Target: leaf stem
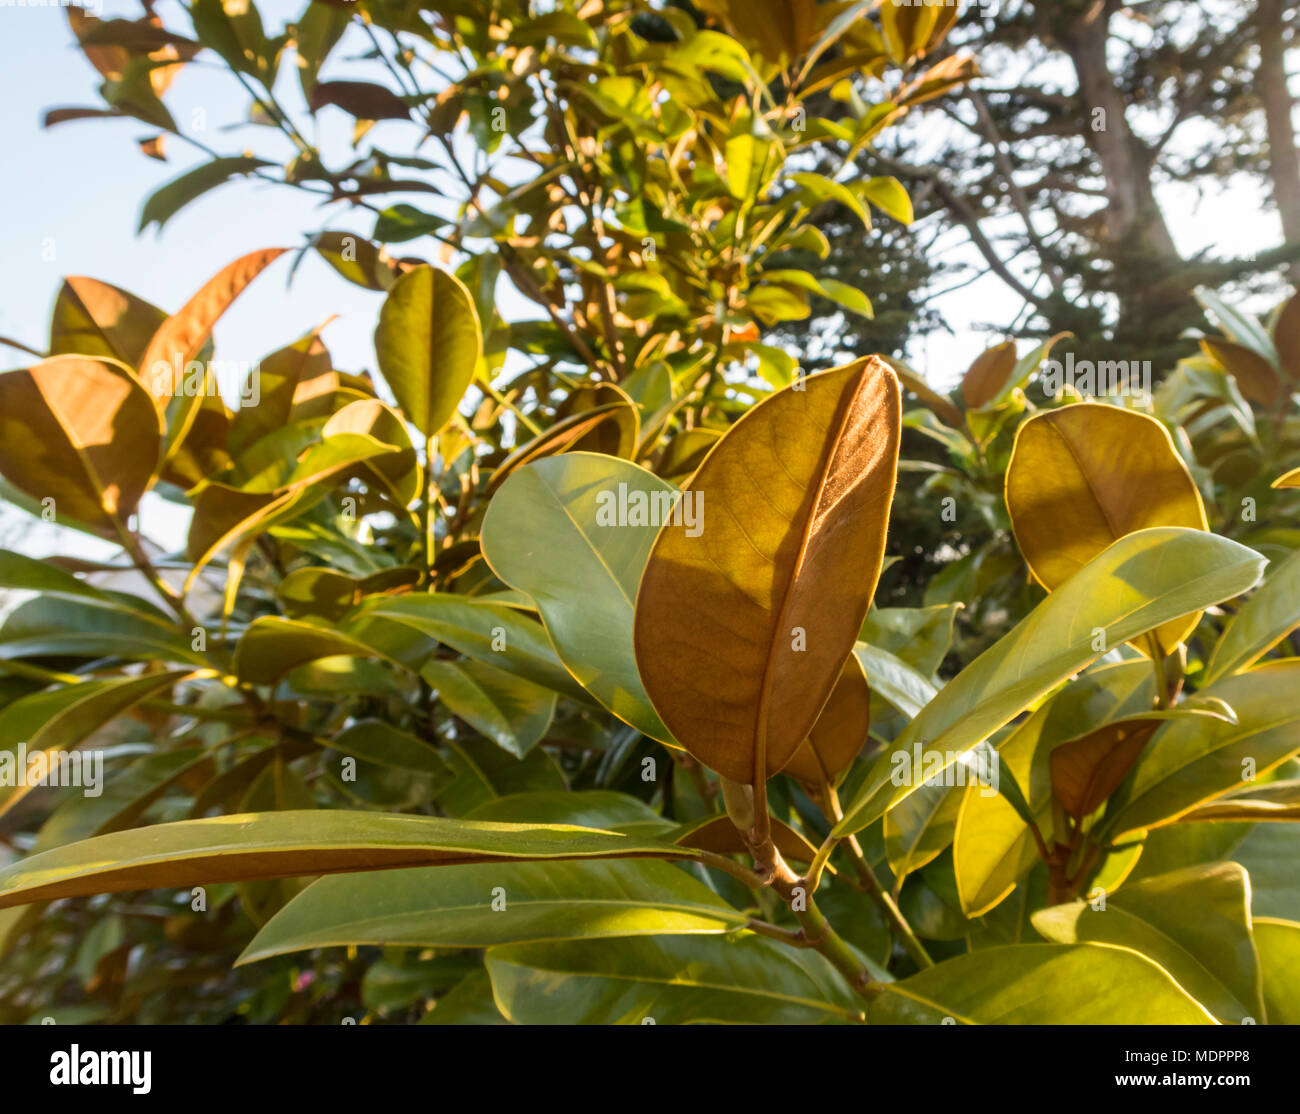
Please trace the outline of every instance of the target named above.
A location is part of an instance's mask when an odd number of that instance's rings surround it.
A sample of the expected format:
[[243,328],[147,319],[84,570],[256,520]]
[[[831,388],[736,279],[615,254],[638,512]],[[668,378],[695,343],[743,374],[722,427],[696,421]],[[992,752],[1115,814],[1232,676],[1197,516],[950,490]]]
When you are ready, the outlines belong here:
[[[893,934],[900,940],[908,954],[922,969],[934,966],[934,962],[902,913],[892,895],[885,891],[866,859],[855,835],[850,835],[846,842],[846,852],[853,865],[862,889],[881,910]],[[825,793],[825,801],[832,819],[837,825],[843,818],[843,811],[834,787],[827,785]]]

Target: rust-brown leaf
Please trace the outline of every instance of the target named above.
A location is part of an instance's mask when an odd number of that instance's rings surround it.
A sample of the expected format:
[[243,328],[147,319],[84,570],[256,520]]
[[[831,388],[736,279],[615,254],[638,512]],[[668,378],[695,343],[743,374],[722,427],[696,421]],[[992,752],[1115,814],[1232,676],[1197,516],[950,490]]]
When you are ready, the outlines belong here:
[[1300,386],[1300,293],[1296,293],[1286,302],[1279,311],[1273,330],[1273,337],[1282,370],[1296,386]]
[[50,355],[72,354],[115,359],[135,368],[147,348],[150,340],[167,317],[163,311],[123,289],[85,276],[70,276],[65,279],[56,299],[50,327]]
[[1050,770],[1053,793],[1068,815],[1080,820],[1098,809],[1120,785],[1140,756],[1150,738],[1163,722],[1158,719],[1127,719],[1107,724],[1079,738],[1058,746],[1050,754]]
[[996,396],[1014,370],[1017,362],[1015,341],[1007,341],[985,351],[973,362],[963,378],[961,388],[964,401],[969,409],[980,409]]
[[160,455],[161,437],[159,418],[146,391],[127,368],[89,358],[65,355],[50,358],[32,367],[0,373],[0,470],[15,486],[39,501],[52,498],[54,513],[79,521],[113,540],[150,483]]
[[857,655],[851,653],[846,660],[833,690],[808,737],[799,747],[781,772],[815,786],[822,784],[833,785],[840,774],[849,768],[868,740],[871,714],[869,685]]
[[164,406],[175,393],[178,380],[184,375],[185,364],[195,359],[207,341],[214,325],[250,282],[287,249],[273,248],[250,253],[229,264],[203,286],[180,311],[168,318],[153,335],[138,366],[142,380],[159,406]]
[[811,730],[851,650],[870,603],[882,564],[886,531],[896,477],[901,423],[900,391],[895,373],[880,359],[871,356],[793,384],[752,409],[726,433],[704,461],[682,499],[695,502],[691,512],[664,526],[657,538],[636,599],[634,635],[637,666],[654,707],[677,740],[698,759],[732,781],[753,784],[784,767]]
[[1215,337],[1205,337],[1199,342],[1207,355],[1233,376],[1245,397],[1269,406],[1275,405],[1284,396],[1284,387],[1275,369],[1269,361],[1255,351],[1230,341]]

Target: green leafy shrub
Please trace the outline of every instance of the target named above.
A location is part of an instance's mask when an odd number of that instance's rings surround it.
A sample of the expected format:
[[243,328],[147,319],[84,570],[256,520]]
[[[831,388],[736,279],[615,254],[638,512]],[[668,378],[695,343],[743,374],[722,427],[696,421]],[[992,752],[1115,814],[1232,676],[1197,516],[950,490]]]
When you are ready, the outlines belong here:
[[[313,4],[285,35],[268,36],[253,8],[199,0],[190,37],[154,21],[73,21],[111,107],[177,135],[160,79],[204,49],[216,53],[298,150],[285,166],[218,155],[147,202],[148,224],[239,171],[370,208],[436,165],[376,150],[332,171],[272,92],[286,41],[295,42],[305,103],[355,115],[360,144],[376,119],[415,119],[466,187],[455,218],[396,204],[377,209],[374,240],[325,229],[304,248],[377,295],[375,374],[337,370],[318,330],[261,360],[233,411],[215,388],[210,333],[223,312],[286,253],[274,248],[235,260],[171,315],[97,279],[67,279],[39,363],[0,375],[0,468],[12,503],[119,545],[141,591],[102,587],[87,562],[0,553],[0,586],[26,592],[0,628],[0,821],[13,855],[0,872],[0,1015],[8,1019],[335,1021],[352,1013],[431,1022],[1265,1022],[1300,1018],[1293,822],[1300,814],[1300,667],[1288,639],[1300,623],[1296,480],[1297,300],[1262,325],[1216,308],[1231,334],[1167,377],[1148,414],[1124,398],[1032,400],[1027,388],[1054,343],[992,349],[944,396],[901,361],[870,357],[806,377],[761,329],[806,314],[809,292],[869,314],[867,295],[781,264],[781,250],[818,247],[808,213],[824,201],[907,220],[911,205],[894,181],[841,182],[800,168],[808,148],[848,151],[972,73],[968,60],[928,63],[956,9],[882,7],[879,28],[854,3],[763,5],[766,22],[718,0],[692,14],[635,3],[431,5]],[[973,506],[987,529],[933,579],[924,607],[877,607],[872,598],[902,540],[888,531],[908,431],[942,444],[951,463],[924,467],[923,497]],[[326,57],[355,17],[401,88],[321,79]],[[136,508],[150,490],[192,511],[186,552],[158,557],[137,531]],[[463,171],[460,126],[482,154],[522,153],[536,173],[523,183]],[[381,246],[432,235],[461,253],[455,271]],[[538,320],[504,321],[494,300],[501,273],[543,311]],[[465,71],[431,95],[418,82],[430,53]],[[999,626],[978,648],[953,636],[962,609]]]

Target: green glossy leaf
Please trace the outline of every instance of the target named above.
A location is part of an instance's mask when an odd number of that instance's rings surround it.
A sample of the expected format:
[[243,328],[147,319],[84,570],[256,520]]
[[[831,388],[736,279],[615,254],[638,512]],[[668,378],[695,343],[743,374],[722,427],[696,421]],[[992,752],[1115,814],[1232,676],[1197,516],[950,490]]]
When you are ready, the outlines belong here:
[[1243,869],[1235,863],[1223,863],[1177,871],[1121,887],[1116,893],[1106,895],[1104,908],[1082,900],[1041,910],[1031,918],[1035,929],[1049,941],[1065,944],[1095,942],[1130,948],[1159,965],[1191,996],[1224,1023],[1241,1023],[1245,1017],[1258,1019],[1263,1015],[1260,968],[1252,935],[1248,879]]
[[1222,677],[1248,668],[1300,625],[1300,550],[1267,572],[1264,582],[1246,601],[1228,623],[1210,658],[1201,682],[1203,687]]
[[657,1024],[735,1023],[742,1024],[802,1024],[849,1019],[857,1014],[859,1004],[836,971],[816,952],[790,949],[770,940],[747,933],[697,937],[666,936],[616,940],[513,945],[490,950],[486,962],[498,1003],[510,1021],[525,1024],[639,1024],[651,1019]]
[[1269,1024],[1300,1025],[1300,923],[1272,918],[1259,918],[1254,921],[1254,933],[1263,979],[1263,995]]
[[287,810],[180,821],[99,836],[24,859],[0,870],[0,908],[57,897],[239,881],[442,864],[543,859],[622,858],[693,858],[692,850],[648,839],[570,826],[497,823],[337,810]]
[[872,692],[884,698],[906,717],[915,717],[939,692],[935,684],[905,661],[882,648],[859,642],[853,650],[865,672]]
[[450,223],[445,219],[426,212],[406,203],[399,203],[383,210],[377,216],[372,238],[376,241],[384,243],[401,242],[419,238],[434,232]]
[[44,595],[17,605],[0,626],[0,659],[50,656],[111,657],[140,661],[159,661],[207,665],[204,655],[192,649],[190,637],[182,634],[175,624],[137,610],[126,610],[115,599],[75,598]]
[[366,657],[382,657],[378,650],[338,632],[329,626],[265,615],[251,623],[241,637],[235,651],[234,671],[241,679],[254,684],[273,684],[294,667],[323,658],[344,655]]
[[[1149,662],[1103,663],[1073,681],[1038,708],[998,746],[1002,776],[1011,776],[1025,793],[1027,803],[1041,832],[1050,832],[1052,792],[1049,757],[1054,748],[1074,736],[1080,723],[1102,723],[1119,716],[1151,708],[1154,696],[1154,680]],[[1040,858],[1025,820],[1006,797],[968,790],[964,796],[954,835],[954,864],[960,905],[966,916],[982,916],[1008,896]]]
[[[645,508],[671,506],[678,496],[675,488],[643,469],[623,460],[589,453],[571,453],[534,462],[516,471],[498,490],[484,519],[481,541],[486,560],[500,579],[534,598],[560,659],[588,692],[621,719],[663,743],[672,738],[648,700],[638,672],[633,649],[633,611],[638,585],[659,527]],[[636,516],[630,507],[642,495],[643,518]]]
[[800,187],[802,199],[814,206],[824,201],[834,201],[848,208],[859,220],[865,229],[871,229],[871,221],[867,210],[856,195],[844,185],[817,173],[809,172],[796,172],[787,176]]
[[1253,316],[1230,307],[1214,292],[1201,286],[1195,290],[1196,297],[1213,316],[1230,339],[1256,352],[1273,364],[1278,364],[1277,352],[1265,327]]
[[[108,722],[145,700],[191,676],[192,672],[179,670],[72,684],[31,694],[14,701],[0,710],[0,813],[5,812],[34,787],[17,774],[30,771],[32,756],[75,747]],[[29,771],[17,770],[17,747],[25,743]]]
[[[877,760],[835,830],[841,836],[861,829],[913,792],[915,785],[893,785],[893,753],[910,750],[917,740],[940,752],[945,768],[957,754],[984,739],[1070,675],[1084,668],[1104,651],[1173,618],[1237,595],[1258,581],[1263,559],[1255,552],[1232,541],[1200,531],[1177,528],[1156,528],[1131,534],[1114,543],[1038,605],[1033,612],[940,691],[904,731],[891,750]],[[1098,646],[1099,632],[1104,634],[1106,644]]]
[[153,224],[158,224],[159,231],[181,209],[199,197],[226,183],[234,176],[246,174],[271,164],[262,159],[246,156],[218,157],[184,173],[161,187],[150,196],[143,207],[137,232],[144,232]]
[[326,946],[359,945],[479,948],[512,943],[725,932],[743,925],[746,918],[692,876],[664,862],[628,861],[465,865],[328,877],[315,882],[277,914],[250,943],[237,962],[245,963],[289,952]]
[[555,711],[556,694],[521,678],[477,660],[458,661],[430,660],[422,667],[421,676],[437,693],[439,700],[451,711],[511,754],[521,758],[545,736]]
[[542,791],[509,794],[481,804],[466,815],[466,819],[573,825],[621,832],[628,835],[660,837],[676,831],[676,825],[657,813],[642,801],[626,794],[606,790]]
[[517,608],[472,597],[433,592],[364,601],[352,614],[342,628],[363,642],[386,648],[384,626],[396,623],[467,656],[488,663],[583,702],[591,700],[561,663],[542,626],[529,615]]
[[423,265],[400,277],[388,292],[375,334],[375,346],[381,371],[406,417],[427,437],[436,433],[449,421],[472,380],[483,348],[477,312],[469,292],[453,274]]
[[905,225],[910,225],[913,220],[913,208],[911,200],[902,184],[894,177],[873,177],[862,182],[857,188],[864,198],[891,217]]
[[329,741],[330,748],[344,754],[380,765],[411,772],[442,777],[450,773],[446,763],[432,746],[382,720],[368,719],[354,722]]
[[1025,944],[986,948],[948,960],[911,977],[886,986],[868,1009],[871,1024],[938,1024],[951,1017],[957,1024],[1068,1024],[1072,1025],[1213,1024],[1213,1018],[1158,966],[1133,950],[1100,945]]
[[926,677],[933,677],[951,647],[954,621],[961,604],[948,603],[920,608],[871,608],[859,636],[860,641],[890,652],[910,664]]
[[1201,802],[1242,785],[1246,771],[1257,777],[1300,750],[1300,702],[1295,699],[1300,679],[1300,660],[1292,659],[1260,666],[1246,673],[1225,678],[1197,695],[1217,697],[1235,709],[1237,724],[1206,716],[1178,717],[1165,724],[1148,745],[1127,783],[1104,820],[1105,830],[1113,835],[1170,822]]

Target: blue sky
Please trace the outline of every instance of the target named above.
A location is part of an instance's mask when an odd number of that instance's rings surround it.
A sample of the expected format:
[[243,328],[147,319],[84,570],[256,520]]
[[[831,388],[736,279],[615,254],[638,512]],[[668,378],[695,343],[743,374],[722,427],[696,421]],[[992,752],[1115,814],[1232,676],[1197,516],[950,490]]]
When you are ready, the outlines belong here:
[[[0,333],[43,349],[51,306],[62,275],[83,273],[124,287],[170,311],[176,309],[209,277],[232,259],[260,247],[301,244],[303,236],[326,225],[369,233],[371,218],[316,208],[312,199],[290,190],[244,180],[216,191],[183,210],[160,232],[136,233],[142,201],[159,186],[204,158],[180,144],[171,147],[167,164],[143,157],[133,143],[152,134],[147,125],[131,120],[72,122],[45,131],[40,124],[46,108],[97,104],[98,75],[75,47],[62,8],[0,6],[0,146],[11,158],[4,177],[3,265],[0,269]],[[286,290],[287,264],[281,260],[222,319],[214,335],[220,359],[253,362],[302,335],[334,313],[340,316],[323,334],[340,370],[373,368],[372,332],[381,297],[350,285],[315,257],[309,257]],[[1199,198],[1187,190],[1167,190],[1161,195],[1178,245],[1187,254],[1207,247],[1233,253],[1280,243],[1280,223],[1267,198],[1256,186],[1233,185]],[[939,386],[950,386],[991,338],[969,327],[971,322],[1006,319],[1014,298],[998,280],[989,277],[966,287],[939,304],[958,331],[919,338],[908,357]],[[246,100],[220,68],[193,63],[179,76],[166,100],[177,120],[189,120],[196,109],[206,113],[209,143],[225,152],[242,144],[283,161],[288,153],[279,136],[251,126],[222,132]],[[170,510],[145,508],[145,528],[174,545],[184,524]],[[258,4],[268,27],[276,27],[303,9],[303,0],[263,0]],[[28,552],[49,552],[54,533],[25,526],[19,533]],[[329,143],[342,143],[346,125],[343,114],[327,109],[320,121]],[[280,91],[291,109],[301,103],[290,55],[283,66]],[[105,0],[100,15],[138,15],[138,4]],[[332,58],[326,76],[363,76],[366,70]],[[12,512],[0,511],[0,544],[15,544]],[[428,239],[400,246],[414,254],[435,258],[437,245]],[[23,354],[0,346],[0,368],[22,366]],[[507,317],[519,316],[523,302],[511,295],[502,307]],[[178,11],[173,0],[162,0],[158,8],[170,23]]]

